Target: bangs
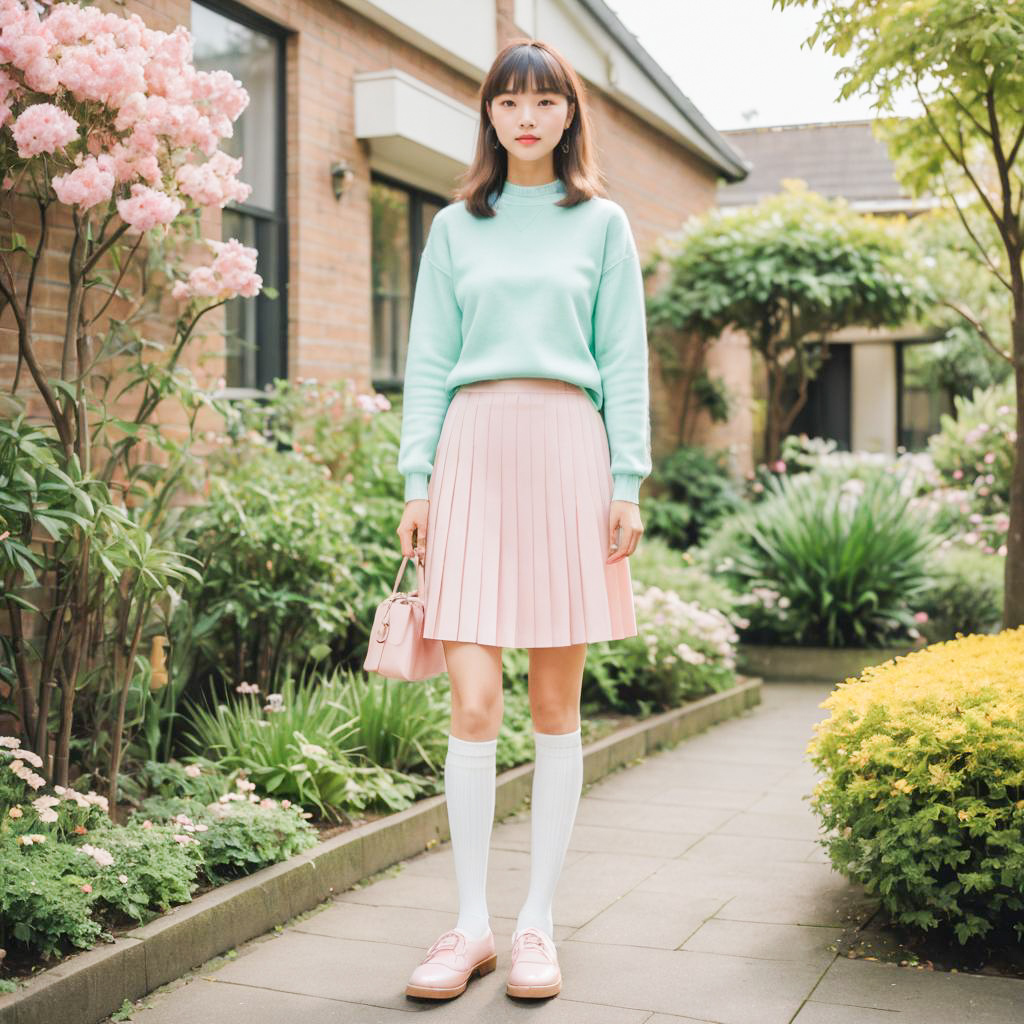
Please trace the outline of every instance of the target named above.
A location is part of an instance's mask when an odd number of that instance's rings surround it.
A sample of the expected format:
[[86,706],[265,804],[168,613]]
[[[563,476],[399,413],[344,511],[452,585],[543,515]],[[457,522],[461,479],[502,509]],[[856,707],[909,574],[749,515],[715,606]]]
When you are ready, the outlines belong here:
[[505,93],[518,93],[530,91],[558,93],[572,100],[574,92],[560,65],[538,47],[526,45],[512,49],[493,71],[492,78],[493,87],[485,98],[490,101],[494,96]]

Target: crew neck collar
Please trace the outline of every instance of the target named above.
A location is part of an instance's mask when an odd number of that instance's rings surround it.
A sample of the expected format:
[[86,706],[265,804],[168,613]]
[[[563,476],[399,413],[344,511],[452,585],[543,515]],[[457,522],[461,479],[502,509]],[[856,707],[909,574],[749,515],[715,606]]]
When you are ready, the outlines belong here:
[[500,192],[500,199],[503,204],[510,205],[515,205],[537,203],[551,203],[567,193],[564,182],[558,178],[550,182],[538,185],[520,185],[505,181]]

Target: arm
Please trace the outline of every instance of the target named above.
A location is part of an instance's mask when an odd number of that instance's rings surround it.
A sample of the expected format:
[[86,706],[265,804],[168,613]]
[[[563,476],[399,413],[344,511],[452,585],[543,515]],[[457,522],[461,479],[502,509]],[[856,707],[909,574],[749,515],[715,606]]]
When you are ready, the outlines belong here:
[[651,452],[646,305],[642,273],[634,239],[624,211],[617,207],[608,228],[604,264],[593,312],[594,354],[601,375],[603,392],[603,415],[609,440],[613,489],[612,499],[639,503],[638,491],[643,480],[651,471]]
[[414,296],[404,377],[402,424],[398,468],[405,478],[404,496],[406,501],[426,498],[438,441],[449,402],[445,382],[461,351],[461,311],[456,300],[444,226],[434,218],[420,262]]

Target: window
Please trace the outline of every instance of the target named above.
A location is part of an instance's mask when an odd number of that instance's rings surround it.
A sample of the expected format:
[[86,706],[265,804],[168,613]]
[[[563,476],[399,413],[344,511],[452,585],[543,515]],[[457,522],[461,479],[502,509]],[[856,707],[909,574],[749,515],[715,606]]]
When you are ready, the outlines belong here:
[[927,450],[929,437],[940,431],[942,414],[954,415],[954,408],[950,389],[936,380],[935,364],[929,343],[898,343],[897,352],[898,416],[898,443],[909,451]]
[[222,212],[222,239],[234,237],[258,250],[257,270],[266,285],[276,289],[279,297],[236,298],[225,304],[226,378],[228,388],[261,389],[275,378],[287,376],[287,261],[288,241],[285,183],[285,149],[284,34],[280,29],[243,8],[218,0],[191,3],[191,27],[195,67],[202,70],[226,70],[242,83],[250,95],[250,104],[234,123],[232,137],[221,140],[221,150],[244,160],[239,178],[253,187],[245,203],[229,203]]
[[447,203],[443,198],[375,174],[371,181],[372,241],[372,375],[374,388],[380,391],[398,391],[402,388],[412,302],[419,260],[433,217]]

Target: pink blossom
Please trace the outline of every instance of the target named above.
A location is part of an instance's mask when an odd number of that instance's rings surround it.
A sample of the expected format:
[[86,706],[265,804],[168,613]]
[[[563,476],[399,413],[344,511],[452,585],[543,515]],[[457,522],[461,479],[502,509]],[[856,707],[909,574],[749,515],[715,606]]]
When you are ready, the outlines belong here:
[[920,624],[923,624],[929,621],[929,614],[925,611],[919,611],[914,614],[914,621]]
[[93,889],[90,883],[84,883],[80,888],[83,893],[88,894],[92,893]]
[[182,201],[161,191],[136,183],[131,186],[131,198],[117,200],[117,210],[124,221],[136,232],[147,231],[159,225],[169,224],[181,211],[184,205]]
[[114,159],[108,154],[102,154],[98,157],[90,156],[83,159],[79,154],[80,165],[75,170],[65,174],[56,176],[52,180],[54,190],[59,200],[68,205],[77,205],[84,209],[110,201],[116,181]]
[[245,246],[238,240],[233,238],[226,242],[209,239],[206,243],[217,253],[211,265],[193,268],[186,281],[177,281],[172,291],[172,296],[177,299],[192,297],[204,297],[223,299],[239,296],[251,297],[258,294],[262,286],[262,277],[256,273],[257,249]]
[[194,778],[201,776],[202,770],[199,765],[192,764],[187,766],[184,770],[187,777]]
[[984,455],[983,460],[985,464],[991,464],[996,460],[996,456],[993,452],[989,452]]
[[964,474],[962,469],[958,469],[954,470],[952,474],[953,479],[958,480],[963,479]]
[[48,103],[36,103],[25,109],[13,123],[11,131],[18,148],[18,155],[24,159],[43,153],[53,154],[79,137],[79,126],[75,119],[55,105]]
[[248,198],[252,190],[250,185],[239,182],[235,177],[242,167],[242,158],[233,158],[219,149],[204,164],[184,164],[178,169],[176,177],[181,192],[193,198],[201,205],[224,207],[230,199],[240,202]]
[[774,462],[771,467],[774,472],[778,473],[782,473],[786,472],[787,467],[784,460],[779,459]]

